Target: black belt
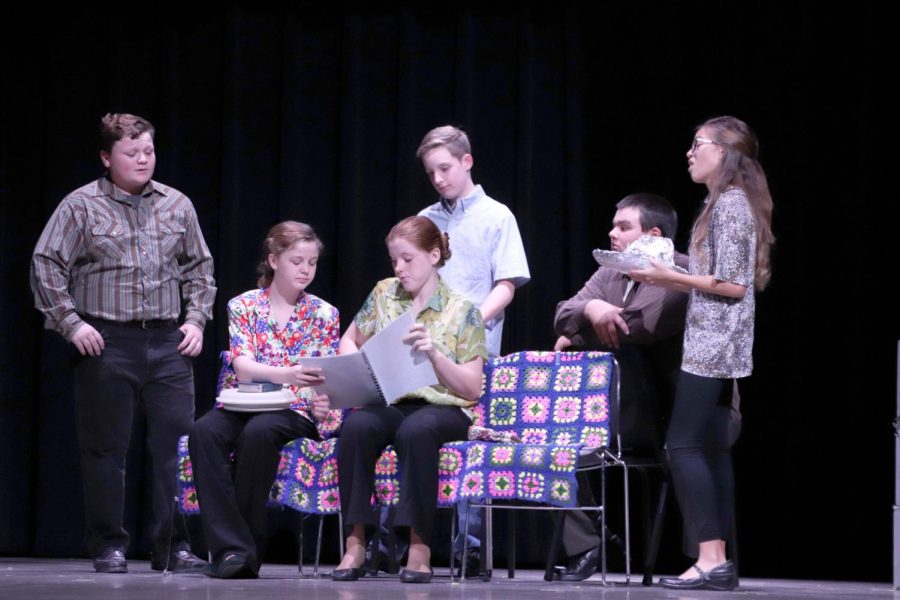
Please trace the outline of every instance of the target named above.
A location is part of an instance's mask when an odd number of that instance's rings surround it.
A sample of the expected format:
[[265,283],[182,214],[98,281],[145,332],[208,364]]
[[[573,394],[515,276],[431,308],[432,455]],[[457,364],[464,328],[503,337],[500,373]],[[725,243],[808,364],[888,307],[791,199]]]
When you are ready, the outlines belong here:
[[114,326],[141,329],[157,329],[176,325],[176,321],[172,319],[155,319],[143,320],[121,321],[115,321],[92,317],[86,317],[85,320],[93,324],[105,326]]

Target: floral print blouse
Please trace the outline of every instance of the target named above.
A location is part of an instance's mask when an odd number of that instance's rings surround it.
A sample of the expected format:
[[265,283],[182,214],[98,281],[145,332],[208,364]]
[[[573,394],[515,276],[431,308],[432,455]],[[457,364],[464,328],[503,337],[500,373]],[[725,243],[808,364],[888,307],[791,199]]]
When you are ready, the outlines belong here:
[[[269,287],[246,292],[230,300],[227,306],[229,325],[229,355],[227,360],[229,367],[236,356],[247,356],[258,363],[277,367],[299,365],[304,357],[336,355],[340,336],[339,312],[336,308],[314,295],[307,293],[300,297],[293,313],[282,329],[270,315]],[[297,399],[290,408],[313,421],[310,406],[314,393],[312,388],[290,386]],[[334,410],[323,420],[316,425],[323,437],[335,432],[340,424],[341,411]],[[223,381],[223,388],[237,388],[237,378],[231,368]]]
[[[488,355],[486,345],[485,330],[479,309],[449,288],[441,278],[433,295],[416,317],[416,321],[426,325],[431,336],[433,346],[457,364],[463,364],[480,357],[486,360]],[[382,329],[412,307],[412,297],[402,286],[397,278],[389,278],[378,282],[353,320],[363,336],[370,337]],[[466,408],[476,404],[451,393],[444,385],[419,388],[409,394],[405,398],[421,398],[432,404],[454,405]]]
[[719,196],[713,209],[706,238],[700,246],[700,253],[690,253],[690,274],[713,275],[716,280],[746,286],[745,295],[739,299],[692,290],[687,311],[682,366],[683,371],[704,377],[719,378],[736,378],[748,376],[752,373],[752,356],[755,304],[754,289],[756,246],[756,224],[744,190],[734,187],[726,190]]

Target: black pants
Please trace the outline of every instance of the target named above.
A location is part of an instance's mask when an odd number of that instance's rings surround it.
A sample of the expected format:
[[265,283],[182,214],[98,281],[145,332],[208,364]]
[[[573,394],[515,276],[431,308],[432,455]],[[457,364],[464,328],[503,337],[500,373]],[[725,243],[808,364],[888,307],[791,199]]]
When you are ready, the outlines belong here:
[[[291,410],[254,413],[242,413],[213,409],[195,423],[189,439],[189,447],[205,536],[214,562],[230,554],[240,555],[257,571],[262,558],[267,534],[267,498],[277,473],[282,445],[299,437],[319,439],[317,429],[311,421]],[[233,476],[231,455],[234,451]]]
[[[74,367],[74,388],[86,516],[86,540],[90,554],[96,555],[106,548],[127,549],[129,537],[123,526],[125,460],[133,424],[134,411],[140,402],[146,412],[147,438],[152,477],[151,490],[152,512],[149,531],[155,553],[163,555],[168,548],[168,536],[173,516],[173,498],[176,494],[177,439],[190,430],[194,414],[194,386],[191,359],[180,354],[176,347],[184,337],[174,323],[155,329],[133,328],[104,321],[91,320],[92,324],[104,338],[105,348],[99,357],[80,356]],[[177,529],[172,549],[186,548],[183,534]]]
[[379,524],[379,511],[372,506],[371,499],[374,492],[374,469],[377,458],[387,445],[393,444],[397,452],[401,474],[399,503],[394,521],[395,525],[413,527],[424,542],[430,545],[438,494],[438,463],[440,447],[447,442],[465,439],[471,420],[457,407],[431,405],[424,402],[405,402],[399,405],[368,407],[353,411],[345,420],[341,430],[338,451],[339,486],[343,518],[348,527],[358,523],[373,527]]
[[668,432],[667,447],[672,478],[684,521],[686,539],[691,541],[684,550],[689,556],[697,556],[699,552],[698,543],[713,540],[725,540],[732,522],[734,507],[734,480],[730,449],[729,425],[731,420],[731,404],[734,380],[702,377],[681,371],[678,384],[673,413]]

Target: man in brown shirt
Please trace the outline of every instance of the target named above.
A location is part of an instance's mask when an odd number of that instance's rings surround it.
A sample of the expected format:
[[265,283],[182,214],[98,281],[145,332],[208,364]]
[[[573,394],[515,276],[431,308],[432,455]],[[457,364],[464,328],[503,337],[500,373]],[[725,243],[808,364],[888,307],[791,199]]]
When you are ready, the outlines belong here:
[[190,200],[179,191],[151,180],[156,163],[153,126],[143,118],[127,114],[108,114],[101,120],[100,159],[108,173],[71,193],[60,203],[42,233],[33,254],[31,280],[37,308],[45,315],[46,327],[62,334],[80,353],[74,369],[74,393],[85,502],[87,544],[97,572],[127,572],[125,553],[129,539],[123,525],[125,459],[136,408],[141,405],[147,418],[147,441],[153,471],[150,531],[153,545],[151,564],[154,569],[197,570],[206,564],[190,552],[181,532],[170,541],[178,439],[189,431],[194,417],[194,389],[191,359],[202,351],[203,329],[211,315],[215,292],[212,261]]
[[[558,304],[553,328],[558,336],[554,349],[587,348],[614,352],[620,368],[621,384],[621,409],[617,423],[624,445],[631,452],[658,453],[662,447],[663,424],[670,411],[675,380],[680,366],[682,338],[688,298],[687,294],[632,281],[627,275],[606,267],[600,267],[574,297]],[[619,202],[610,233],[611,250],[622,252],[642,234],[674,238],[677,227],[677,213],[668,201],[653,194],[639,193],[627,196]],[[600,540],[592,520],[583,513],[573,511],[567,519],[562,541],[570,563],[560,577],[564,580],[576,581],[586,579],[597,569]],[[579,485],[579,502],[585,505],[594,505],[588,485]],[[688,256],[675,253],[675,265],[687,267]]]

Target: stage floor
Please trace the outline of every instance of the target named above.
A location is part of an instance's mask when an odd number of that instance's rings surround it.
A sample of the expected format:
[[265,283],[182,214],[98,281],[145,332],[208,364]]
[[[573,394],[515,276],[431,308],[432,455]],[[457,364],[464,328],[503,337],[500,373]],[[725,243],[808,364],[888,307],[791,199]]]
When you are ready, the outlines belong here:
[[264,565],[259,580],[214,580],[198,574],[163,575],[152,571],[147,561],[129,561],[129,574],[100,575],[94,572],[88,559],[48,559],[0,558],[0,598],[23,600],[65,599],[70,600],[102,600],[108,598],[126,598],[130,600],[226,600],[244,598],[281,600],[290,599],[310,600],[337,598],[342,600],[449,599],[475,598],[488,600],[513,598],[517,600],[578,599],[657,599],[668,598],[710,600],[715,598],[814,599],[848,600],[896,597],[890,584],[749,579],[742,579],[740,588],[734,592],[676,592],[657,587],[643,587],[639,577],[626,587],[622,574],[613,574],[610,579],[615,584],[604,586],[597,575],[581,583],[543,582],[541,571],[517,570],[515,579],[506,579],[506,570],[496,571],[491,581],[470,580],[465,583],[451,583],[447,568],[436,570],[435,580],[429,585],[401,584],[395,576],[366,577],[357,582],[335,583],[325,579],[298,579],[297,568],[287,565]]

